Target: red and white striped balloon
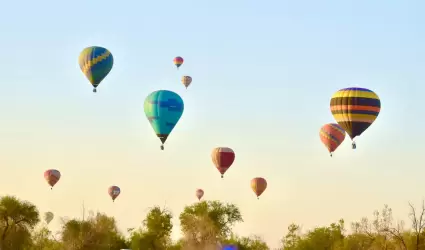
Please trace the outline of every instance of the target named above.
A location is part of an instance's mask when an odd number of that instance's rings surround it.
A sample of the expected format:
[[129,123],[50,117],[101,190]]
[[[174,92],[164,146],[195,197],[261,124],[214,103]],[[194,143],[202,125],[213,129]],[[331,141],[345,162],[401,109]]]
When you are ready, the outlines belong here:
[[224,173],[228,170],[233,163],[235,159],[235,155],[234,151],[230,148],[226,147],[216,147],[218,148],[214,148],[211,154],[212,160],[218,170],[221,174],[222,179],[224,174]]

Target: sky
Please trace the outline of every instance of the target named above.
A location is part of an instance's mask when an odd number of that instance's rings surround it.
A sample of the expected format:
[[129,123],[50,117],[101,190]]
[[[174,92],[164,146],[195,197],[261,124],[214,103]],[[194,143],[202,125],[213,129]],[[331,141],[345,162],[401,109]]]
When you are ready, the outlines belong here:
[[[196,202],[195,189],[204,188],[206,199],[233,203],[240,207],[245,221],[234,228],[239,235],[260,235],[271,247],[276,247],[291,222],[300,223],[305,230],[345,218],[348,223],[370,215],[385,204],[393,208],[395,219],[407,219],[409,201],[419,206],[424,194],[424,119],[422,113],[425,73],[425,30],[424,1],[367,0],[345,1],[286,0],[146,1],[79,0],[69,1],[17,1],[5,1],[0,9],[0,116],[0,195],[14,195],[37,204],[41,212],[52,211],[59,217],[81,217],[83,201],[87,210],[104,212],[117,218],[121,230],[139,226],[149,208],[155,205],[168,207],[175,216],[173,238],[179,238],[178,216],[184,206]],[[330,97],[339,89],[354,86],[369,88],[380,96],[382,108],[378,118],[357,141],[357,149],[353,152],[348,136],[332,159],[318,137],[321,125],[334,121],[329,109]],[[172,90],[182,96],[185,104],[183,116],[166,142],[164,152],[159,149],[160,143],[144,114],[143,103],[147,94],[160,89]],[[114,66],[95,94],[78,65],[78,55],[86,46],[106,46],[114,55]],[[236,161],[222,180],[211,160],[210,151],[217,146],[232,147],[236,154]],[[258,201],[250,188],[250,180],[258,175],[267,179],[268,187]],[[52,191],[43,178],[43,172],[51,168],[61,170],[62,178]],[[117,184],[123,191],[114,204],[110,201],[106,188]],[[183,74],[193,76],[192,85],[186,90],[179,80]],[[178,72],[172,62],[174,56],[181,56],[186,60]],[[59,218],[50,223],[53,230],[61,229]]]

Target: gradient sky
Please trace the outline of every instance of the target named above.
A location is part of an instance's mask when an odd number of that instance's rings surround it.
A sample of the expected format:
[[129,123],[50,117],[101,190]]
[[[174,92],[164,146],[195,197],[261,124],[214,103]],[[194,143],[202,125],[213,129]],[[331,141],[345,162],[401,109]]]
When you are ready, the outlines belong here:
[[[178,215],[184,206],[196,202],[195,191],[198,187],[205,189],[205,199],[217,199],[238,204],[246,221],[236,226],[235,231],[242,235],[259,234],[274,248],[292,221],[302,224],[305,230],[343,218],[350,222],[369,215],[386,204],[393,208],[395,218],[407,219],[408,200],[418,205],[423,196],[425,121],[421,115],[425,89],[425,2],[388,0],[318,1],[252,0],[180,1],[82,1],[15,1],[3,2],[0,11],[0,87],[0,116],[0,195],[10,194],[34,202],[42,212],[53,211],[57,216],[80,217],[83,200],[87,209],[104,212],[117,217],[121,229],[138,226],[152,205],[168,206],[176,216],[173,237],[179,237]],[[376,121],[357,141],[357,149],[352,151],[348,137],[331,159],[319,138],[319,128],[325,123],[334,121],[329,109],[329,100],[337,89],[352,86],[366,87],[376,92],[382,100],[382,110]],[[143,112],[143,100],[149,93],[159,89],[167,89],[179,93],[185,101],[185,112],[161,152],[160,144]],[[114,55],[114,67],[95,94],[79,68],[77,61],[82,48],[93,45],[104,46]],[[228,146],[236,151],[236,160],[223,181],[211,161],[210,152],[215,146]],[[249,185],[250,179],[260,175],[268,180],[268,188],[258,202]],[[43,179],[43,171],[57,167],[62,173],[62,178],[52,192]],[[122,193],[113,205],[107,193],[109,185],[120,185]],[[187,92],[179,81],[183,73],[192,76],[194,81]],[[185,62],[178,72],[172,62],[175,56],[184,56]],[[60,223],[56,218],[50,228],[58,230]]]

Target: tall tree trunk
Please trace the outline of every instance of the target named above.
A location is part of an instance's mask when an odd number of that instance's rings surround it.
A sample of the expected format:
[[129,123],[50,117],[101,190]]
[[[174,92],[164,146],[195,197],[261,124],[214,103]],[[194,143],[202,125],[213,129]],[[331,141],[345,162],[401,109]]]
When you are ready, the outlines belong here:
[[3,250],[5,245],[5,241],[7,234],[8,231],[10,226],[9,227],[9,222],[7,217],[4,217],[4,218],[6,225],[3,231],[1,239],[0,250]]
[[420,235],[418,232],[416,235],[416,250],[420,250],[419,246],[420,244]]

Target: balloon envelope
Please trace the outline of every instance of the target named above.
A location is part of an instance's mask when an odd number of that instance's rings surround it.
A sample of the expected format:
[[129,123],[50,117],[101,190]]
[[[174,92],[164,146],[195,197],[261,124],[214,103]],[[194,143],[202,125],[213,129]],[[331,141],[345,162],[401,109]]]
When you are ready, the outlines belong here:
[[267,182],[264,178],[260,177],[257,177],[251,180],[251,187],[252,189],[258,198],[263,192],[264,192],[267,187]]
[[47,212],[45,213],[44,214],[44,219],[47,224],[49,224],[53,219],[54,218],[54,214],[51,212]]
[[226,147],[218,147],[213,149],[211,154],[212,160],[218,170],[223,178],[224,173],[228,170],[233,163],[235,159],[235,155],[234,151],[230,148]]
[[44,172],[44,177],[47,182],[51,187],[55,186],[55,184],[59,181],[61,177],[61,173],[58,170],[54,169],[49,169]]
[[192,81],[192,77],[188,76],[183,76],[181,82],[182,80],[183,85],[187,88],[191,83]]
[[165,90],[160,90],[151,93],[145,100],[144,105],[144,110],[145,114],[151,125],[156,134],[163,144],[164,144],[170,134],[180,119],[183,113],[184,109],[184,103],[181,97],[177,94],[171,91]]
[[84,49],[80,54],[79,59],[79,64],[82,71],[93,86],[95,90],[103,79],[108,75],[111,70],[113,66],[113,57],[110,51],[105,48],[96,46],[92,46]]
[[222,250],[238,250],[238,247],[235,245],[224,245],[222,248]]
[[117,186],[112,186],[108,188],[108,193],[110,197],[111,197],[113,201],[120,195],[121,191],[119,187]]
[[377,94],[370,90],[365,88],[352,87],[350,88],[345,88],[338,91],[332,96],[330,103],[330,107],[332,114],[337,122],[347,133],[351,139],[361,135],[375,120],[379,114],[381,107],[381,103]]
[[179,57],[175,57],[173,61],[177,68],[178,68],[183,64],[184,60],[182,57],[178,56]]
[[196,191],[196,195],[199,201],[203,196],[204,194],[204,191],[201,189],[197,189]]
[[345,132],[342,127],[337,124],[333,123],[329,123],[321,127],[319,135],[322,142],[327,148],[329,152],[330,153],[334,152],[343,141],[344,141],[345,137]]

